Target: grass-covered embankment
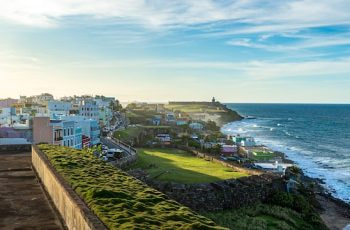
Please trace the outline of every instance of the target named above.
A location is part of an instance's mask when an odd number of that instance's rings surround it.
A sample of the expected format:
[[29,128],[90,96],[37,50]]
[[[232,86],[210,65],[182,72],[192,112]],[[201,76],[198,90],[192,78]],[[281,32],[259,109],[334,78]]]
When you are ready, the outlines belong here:
[[53,166],[65,179],[90,208],[101,220],[109,229],[221,229],[212,221],[195,213],[187,207],[182,206],[176,202],[168,199],[165,195],[151,188],[120,170],[96,158],[87,151],[49,145],[38,145],[39,149],[46,155]]
[[206,183],[228,179],[232,179],[249,175],[241,172],[237,172],[232,169],[215,162],[208,161],[194,156],[184,151],[176,149],[138,149],[138,158],[136,163],[131,168],[140,168],[145,170],[152,177],[158,180],[163,181],[182,183],[188,184],[195,183]]
[[113,136],[118,139],[124,141],[128,142],[132,141],[136,138],[138,138],[142,131],[143,130],[139,127],[131,127],[123,130],[119,130],[115,132],[114,132]]
[[160,126],[138,125],[136,126],[131,126],[126,129],[116,131],[113,134],[114,137],[124,142],[131,144],[139,144],[151,139],[158,133],[168,133],[170,129],[170,126]]
[[185,113],[189,114],[191,117],[191,114],[200,113],[207,113],[211,115],[218,115],[221,117],[217,120],[214,121],[219,125],[243,119],[244,118],[235,111],[228,109],[225,105],[220,103],[221,102],[213,102],[215,103],[209,102],[169,102],[169,104],[165,105],[165,108],[169,110],[182,112]]

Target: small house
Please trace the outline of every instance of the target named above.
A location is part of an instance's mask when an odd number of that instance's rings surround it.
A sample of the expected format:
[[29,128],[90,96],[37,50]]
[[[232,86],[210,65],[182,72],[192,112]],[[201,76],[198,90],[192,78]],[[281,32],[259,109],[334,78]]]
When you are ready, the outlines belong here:
[[193,122],[195,123],[191,123],[189,126],[191,129],[199,131],[203,129],[204,127],[201,123]]
[[165,144],[171,144],[171,138],[169,134],[158,134],[156,138],[162,143]]
[[221,150],[221,154],[224,156],[231,156],[237,153],[237,146],[235,145],[222,145]]
[[157,115],[153,117],[152,120],[152,125],[159,126],[161,124],[161,120],[162,120],[161,116]]
[[177,126],[187,125],[188,123],[188,121],[184,120],[180,119],[182,120],[177,120],[176,123]]

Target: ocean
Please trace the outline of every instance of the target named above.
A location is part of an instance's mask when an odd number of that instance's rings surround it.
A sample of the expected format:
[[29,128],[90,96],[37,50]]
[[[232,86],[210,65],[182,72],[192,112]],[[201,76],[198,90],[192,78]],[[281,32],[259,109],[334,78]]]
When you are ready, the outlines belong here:
[[302,104],[235,104],[227,104],[227,107],[238,112],[244,116],[253,116],[257,119],[245,119],[241,121],[230,123],[226,125],[222,128],[222,132],[226,134],[241,134],[253,136],[258,144],[263,144],[276,151],[284,152],[288,158],[294,161],[304,172],[308,176],[322,179],[325,183],[325,187],[336,197],[350,203],[350,105]]

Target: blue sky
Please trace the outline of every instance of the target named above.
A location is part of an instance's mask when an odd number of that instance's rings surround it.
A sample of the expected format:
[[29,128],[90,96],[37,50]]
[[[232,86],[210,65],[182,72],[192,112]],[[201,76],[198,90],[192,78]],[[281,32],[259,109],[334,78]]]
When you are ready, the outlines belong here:
[[152,1],[132,0],[128,1],[104,0],[19,0],[1,1],[2,8],[0,10],[0,97],[14,97],[49,92],[58,97],[66,95],[81,94],[102,94],[114,96],[123,101],[207,100],[214,96],[224,102],[283,102],[350,103],[350,2],[345,0],[300,0],[278,1],[274,0],[198,1],[194,0]]

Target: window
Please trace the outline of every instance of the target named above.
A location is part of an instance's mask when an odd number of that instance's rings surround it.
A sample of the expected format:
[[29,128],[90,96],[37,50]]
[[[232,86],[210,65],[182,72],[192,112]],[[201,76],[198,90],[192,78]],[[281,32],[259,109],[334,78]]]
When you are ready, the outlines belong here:
[[66,129],[64,129],[64,136],[66,136]]

